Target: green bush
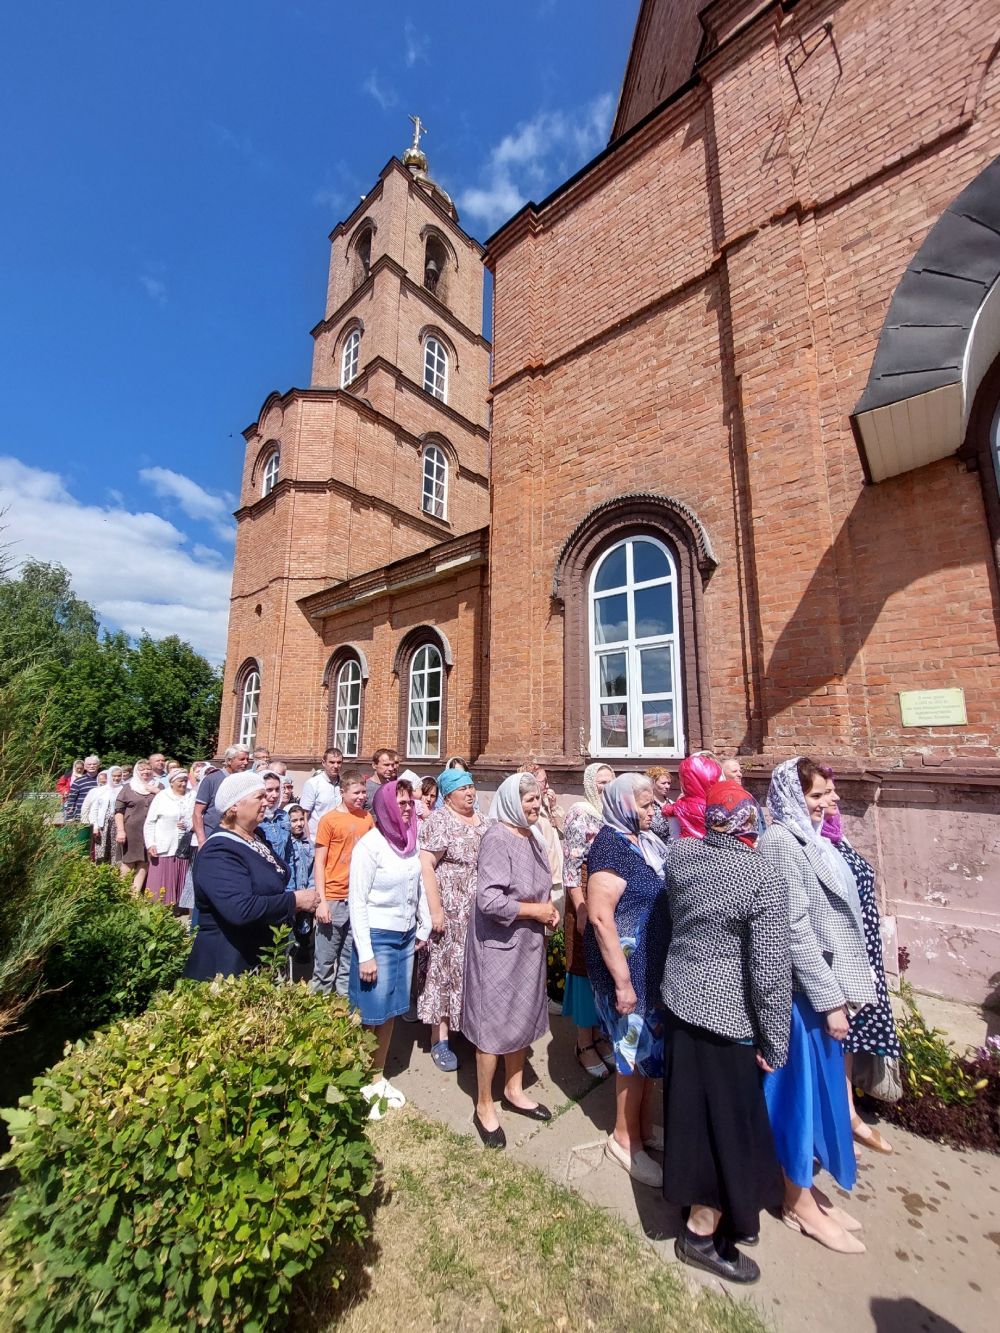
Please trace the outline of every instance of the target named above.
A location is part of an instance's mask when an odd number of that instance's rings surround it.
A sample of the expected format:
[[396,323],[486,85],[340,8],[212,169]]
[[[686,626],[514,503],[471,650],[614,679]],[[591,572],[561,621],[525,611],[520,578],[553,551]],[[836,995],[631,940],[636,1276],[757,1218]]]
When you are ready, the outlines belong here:
[[358,1092],[366,1079],[372,1040],[350,1017],[346,1004],[257,974],[211,983],[183,983],[141,1016],[99,1033],[38,1079],[19,1109],[5,1112],[14,1144],[3,1163],[17,1167],[21,1180],[0,1223],[0,1295],[6,1327],[39,1332],[96,1328],[125,1332],[203,1327],[260,1333],[275,1328],[287,1311],[292,1283],[336,1243],[359,1239],[367,1227],[358,1200],[372,1189],[374,1166],[365,1130],[368,1107]]
[[190,949],[190,938],[184,924],[166,907],[143,894],[136,896],[114,867],[94,864],[81,858],[74,861],[66,889],[75,903],[73,918],[47,959],[43,975],[43,990],[51,993],[43,1003],[46,1017],[53,1019],[64,1040],[71,1040],[109,1022],[141,1014],[157,991],[171,987],[180,976]]

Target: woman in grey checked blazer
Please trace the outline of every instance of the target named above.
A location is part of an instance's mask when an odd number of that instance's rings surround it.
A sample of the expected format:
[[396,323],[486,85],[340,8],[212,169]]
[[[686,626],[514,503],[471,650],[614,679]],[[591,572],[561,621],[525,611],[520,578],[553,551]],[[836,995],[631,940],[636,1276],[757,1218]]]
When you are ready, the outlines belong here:
[[779,765],[773,774],[767,802],[774,821],[759,841],[760,854],[783,876],[788,888],[794,994],[787,1064],[765,1079],[765,1092],[778,1154],[785,1177],[784,1223],[840,1253],[862,1253],[865,1248],[855,1234],[860,1225],[813,1187],[813,1160],[818,1159],[844,1189],[852,1188],[857,1174],[841,1044],[849,1031],[849,1011],[875,1002],[876,993],[867,955],[858,889],[846,864],[819,833],[830,797],[831,784],[814,761],[802,756]]

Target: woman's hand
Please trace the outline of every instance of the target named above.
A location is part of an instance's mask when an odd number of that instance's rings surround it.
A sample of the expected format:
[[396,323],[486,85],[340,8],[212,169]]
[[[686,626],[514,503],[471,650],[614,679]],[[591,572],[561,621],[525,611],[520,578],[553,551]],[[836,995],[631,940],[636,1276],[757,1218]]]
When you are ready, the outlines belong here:
[[835,1040],[842,1041],[849,1035],[850,1027],[846,1007],[841,1007],[827,1013],[826,1018],[826,1031]]
[[557,906],[552,903],[546,903],[542,905],[542,912],[540,918],[545,927],[554,930],[559,926],[559,914]]
[[147,847],[147,859],[154,861],[158,859],[159,853],[155,847]]
[[756,1051],[755,1056],[756,1062],[759,1068],[765,1073],[769,1074],[774,1072],[774,1068],[768,1063],[760,1051]]
[[575,910],[575,914],[578,931],[582,934],[587,925],[588,919],[587,907],[586,902],[582,902]]
[[297,910],[312,912],[316,911],[319,904],[319,895],[317,889],[303,889],[294,891],[294,896]]
[[123,831],[116,831],[116,842],[120,845],[124,845],[127,840],[127,834]]
[[330,924],[332,919],[330,902],[324,898],[319,901],[316,910],[316,922],[319,924]]
[[442,908],[432,911],[430,915],[431,923],[431,931],[435,934],[442,934],[445,928],[445,916]]
[[359,963],[359,976],[361,981],[367,983],[374,983],[377,979],[377,964],[373,957],[372,959]]
[[637,997],[630,981],[616,986],[615,1001],[617,1011],[622,1017],[634,1012],[637,1007]]

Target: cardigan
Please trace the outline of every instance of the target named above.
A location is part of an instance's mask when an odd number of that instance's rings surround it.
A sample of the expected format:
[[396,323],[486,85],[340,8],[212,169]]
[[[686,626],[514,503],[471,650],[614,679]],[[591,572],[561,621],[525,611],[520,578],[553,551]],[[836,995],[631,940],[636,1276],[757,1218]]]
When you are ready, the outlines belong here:
[[372,828],[359,839],[351,853],[348,900],[353,941],[360,963],[374,958],[370,932],[375,929],[406,933],[416,926],[417,939],[427,940],[431,929],[430,915],[422,880],[419,856],[415,853],[407,857],[400,856],[377,828]]
[[[795,990],[803,991],[816,1013],[827,1013],[845,1006],[859,1008],[876,1002],[875,986],[868,958],[863,928],[835,865],[828,862],[824,849],[809,840],[795,828],[775,822],[764,833],[757,842],[761,856],[787,881],[790,919],[790,946]],[[838,856],[831,845],[829,856]]]
[[735,837],[708,830],[703,840],[687,837],[669,841],[665,867],[672,932],[661,991],[665,1005],[681,1020],[737,1042],[752,1041],[768,1064],[776,1068],[787,1060],[791,1017],[792,977],[789,955],[788,893],[784,882],[760,856]]
[[199,850],[192,867],[196,907],[199,913],[197,934],[183,974],[197,980],[238,975],[259,965],[261,952],[272,943],[272,926],[293,923],[295,912],[295,895],[287,890],[288,870],[282,863],[278,870],[236,834],[221,830],[210,836]]

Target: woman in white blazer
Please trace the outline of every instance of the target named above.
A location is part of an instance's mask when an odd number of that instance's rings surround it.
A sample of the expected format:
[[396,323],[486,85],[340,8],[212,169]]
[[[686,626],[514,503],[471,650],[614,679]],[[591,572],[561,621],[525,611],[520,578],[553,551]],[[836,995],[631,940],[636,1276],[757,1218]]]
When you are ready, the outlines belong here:
[[854,1187],[856,1165],[841,1043],[849,1033],[849,1013],[875,1001],[875,988],[868,961],[858,889],[847,865],[821,836],[822,821],[830,799],[831,784],[813,760],[801,756],[782,763],[773,773],[767,803],[774,822],[759,840],[759,852],[787,882],[794,992],[788,1060],[784,1067],[765,1077],[765,1093],[778,1155],[785,1177],[785,1200],[782,1217],[786,1224],[840,1253],[863,1253],[865,1248],[855,1233],[860,1225],[813,1187],[813,1163],[816,1158],[845,1191]]

